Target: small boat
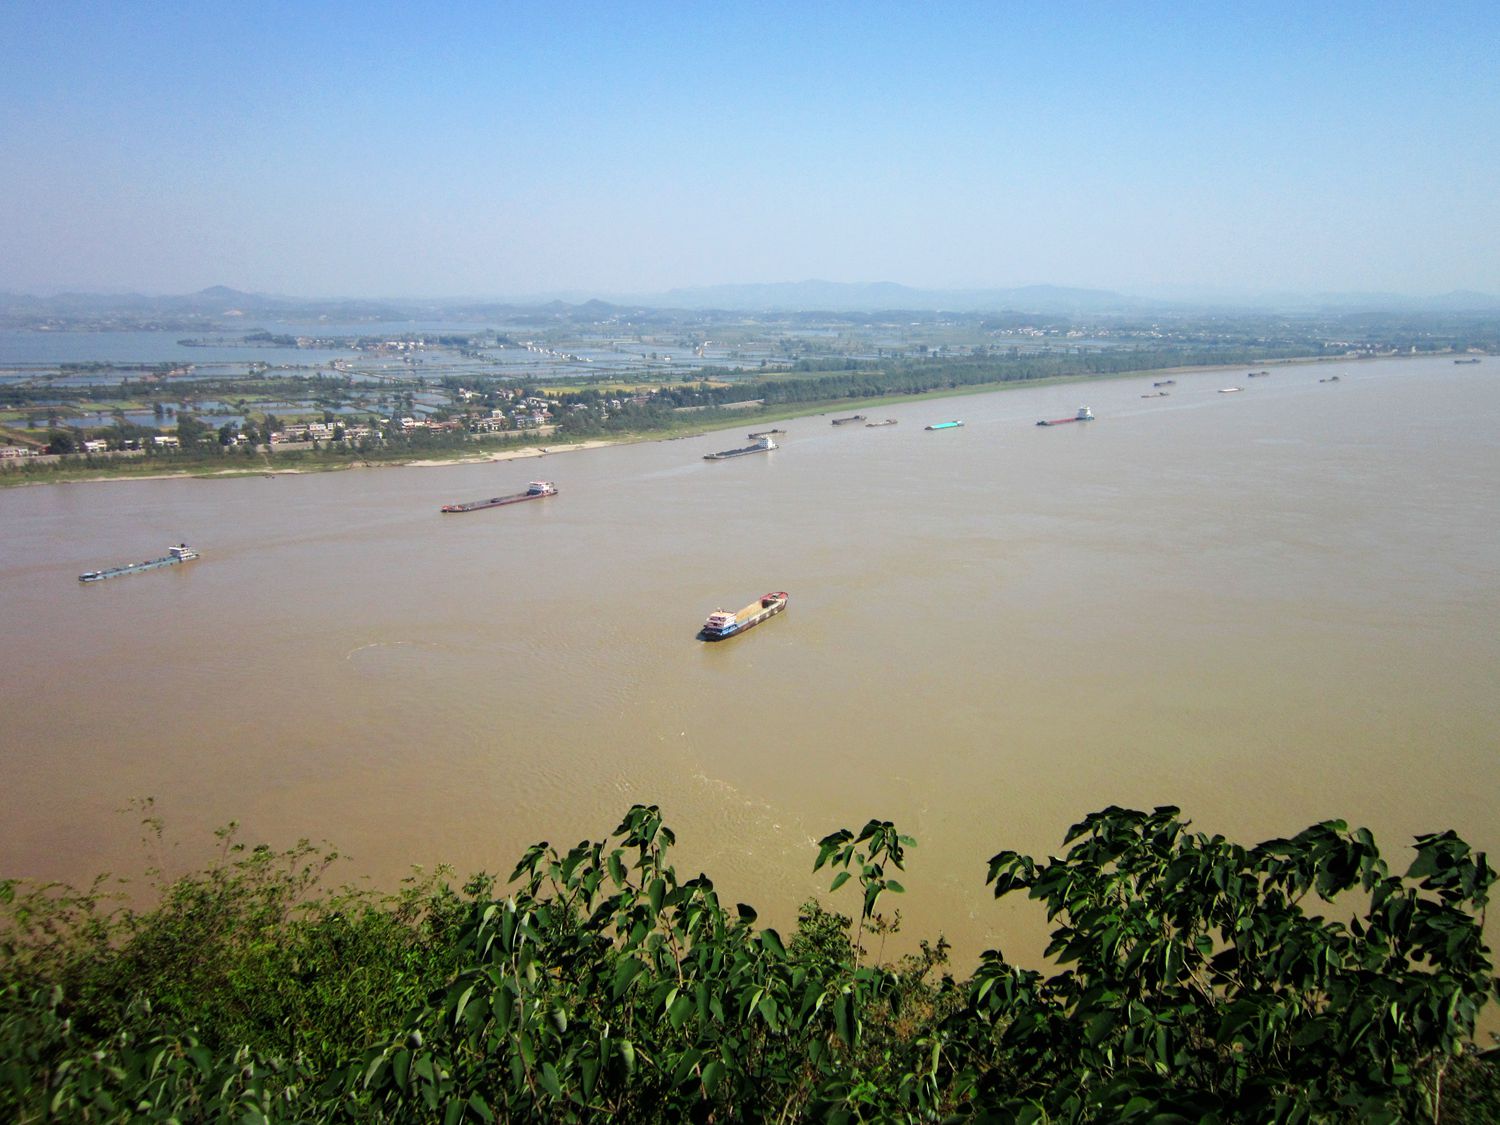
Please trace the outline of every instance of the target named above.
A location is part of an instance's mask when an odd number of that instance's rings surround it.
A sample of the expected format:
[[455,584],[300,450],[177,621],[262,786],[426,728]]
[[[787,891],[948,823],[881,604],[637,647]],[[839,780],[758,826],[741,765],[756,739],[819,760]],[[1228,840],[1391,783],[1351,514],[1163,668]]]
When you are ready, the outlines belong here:
[[963,426],[964,422],[959,419],[950,421],[926,425],[925,430],[930,431],[944,430]]
[[1153,383],[1153,387],[1161,388],[1162,387],[1175,385],[1175,380],[1171,379],[1159,381]]
[[1480,357],[1471,357],[1473,358],[1455,359],[1452,361],[1456,364],[1461,365],[1477,364],[1481,362]]
[[557,494],[556,486],[550,481],[532,481],[525,492],[476,501],[445,505],[439,510],[445,514],[463,513],[543,498]]
[[894,425],[899,423],[897,419],[887,419],[880,422],[872,422],[866,423],[866,428],[875,428]]
[[1318,382],[1322,383],[1335,382],[1340,381],[1340,376],[1335,375],[1327,378],[1320,378]]
[[864,421],[866,417],[857,413],[856,415],[834,419],[830,423],[835,426],[839,426]]
[[200,554],[183,543],[169,548],[169,554],[164,557],[92,571],[79,575],[79,582],[89,583],[179,564],[198,559]]
[[784,591],[769,592],[736,613],[719,610],[709,615],[699,634],[700,638],[707,641],[717,641],[739,634],[783,611],[787,606],[788,594]]
[[1094,420],[1094,416],[1088,406],[1082,406],[1074,416],[1058,419],[1037,421],[1036,426],[1050,426],[1076,422],[1081,422]]
[[1247,374],[1247,378],[1253,378],[1267,376],[1270,372],[1262,370],[1263,371],[1251,372]]
[[704,455],[704,459],[711,460],[727,459],[754,453],[765,452],[778,448],[777,444],[767,435],[748,446]]
[[1243,391],[1243,388],[1239,387],[1231,387],[1227,388],[1221,388],[1218,393],[1223,394],[1238,393]]
[[1141,398],[1146,399],[1160,397],[1168,397],[1169,392],[1161,391],[1145,393],[1140,395]]

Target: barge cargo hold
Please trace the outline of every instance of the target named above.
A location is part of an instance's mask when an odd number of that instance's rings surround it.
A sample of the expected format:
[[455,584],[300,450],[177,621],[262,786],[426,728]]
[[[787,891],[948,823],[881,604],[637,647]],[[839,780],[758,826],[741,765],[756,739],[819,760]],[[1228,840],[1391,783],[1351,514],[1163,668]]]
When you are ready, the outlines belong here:
[[445,514],[463,513],[543,498],[557,494],[556,486],[550,481],[532,481],[525,492],[476,501],[442,506],[440,511]]
[[88,572],[79,576],[79,582],[88,583],[175,565],[198,559],[200,553],[183,543],[169,548],[169,554],[165,557]]
[[785,591],[769,592],[734,614],[720,610],[709,615],[699,634],[700,638],[707,641],[717,641],[739,634],[781,612],[787,607],[788,595]]
[[705,460],[716,460],[727,459],[754,453],[771,451],[779,447],[770,437],[762,437],[755,443],[745,447],[703,455]]
[[930,431],[944,430],[961,427],[965,424],[960,419],[951,421],[932,424],[925,427],[925,430]]
[[1094,420],[1094,416],[1088,406],[1080,407],[1075,416],[1058,419],[1037,421],[1036,426],[1049,426]]

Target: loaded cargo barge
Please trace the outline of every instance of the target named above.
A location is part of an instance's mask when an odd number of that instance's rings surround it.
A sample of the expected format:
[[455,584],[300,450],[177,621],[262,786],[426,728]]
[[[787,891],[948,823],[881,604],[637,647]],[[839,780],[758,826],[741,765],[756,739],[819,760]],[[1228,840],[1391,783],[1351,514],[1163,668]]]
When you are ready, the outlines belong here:
[[766,436],[748,446],[704,455],[704,459],[711,460],[727,459],[744,455],[761,452],[765,452],[779,448],[770,437]]
[[525,492],[465,503],[443,505],[440,510],[445,514],[468,512],[543,498],[557,494],[555,484],[547,481],[532,481]]
[[1078,413],[1071,417],[1058,419],[1037,421],[1036,426],[1049,426],[1094,420],[1094,416],[1088,406],[1079,407]]
[[788,594],[784,591],[768,593],[736,613],[731,613],[721,610],[709,615],[699,634],[700,639],[707,641],[717,641],[739,634],[783,611],[787,606]]
[[170,547],[168,556],[151,560],[87,572],[79,576],[79,582],[93,582],[170,566],[198,559],[200,553],[184,544]]

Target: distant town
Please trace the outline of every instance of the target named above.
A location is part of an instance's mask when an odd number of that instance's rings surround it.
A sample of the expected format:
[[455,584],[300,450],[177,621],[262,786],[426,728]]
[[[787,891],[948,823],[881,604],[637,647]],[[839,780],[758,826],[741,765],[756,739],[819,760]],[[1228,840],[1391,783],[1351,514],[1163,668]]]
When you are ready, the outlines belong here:
[[[826,404],[1048,378],[1101,376],[1177,367],[1314,358],[1452,354],[1457,361],[1500,353],[1500,309],[1318,312],[790,311],[627,307],[592,301],[577,305],[373,308],[362,305],[274,302],[226,289],[175,299],[0,300],[0,466],[38,471],[147,459],[178,463],[240,457],[244,466],[275,455],[399,459],[438,449],[461,455],[509,445],[710,428],[736,412],[785,415]],[[443,321],[375,320],[376,316],[443,317]]]

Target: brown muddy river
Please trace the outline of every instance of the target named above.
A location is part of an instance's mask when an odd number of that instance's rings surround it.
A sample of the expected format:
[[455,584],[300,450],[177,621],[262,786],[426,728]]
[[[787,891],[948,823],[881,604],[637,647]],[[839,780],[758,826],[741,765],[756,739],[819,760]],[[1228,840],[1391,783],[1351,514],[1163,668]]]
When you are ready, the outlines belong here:
[[[1199,828],[1253,842],[1335,816],[1370,826],[1396,860],[1411,834],[1450,827],[1494,852],[1500,803],[1500,359],[1461,367],[1445,358],[1281,367],[1248,382],[1244,371],[1180,374],[1168,397],[1145,399],[1150,377],[861,409],[895,427],[829,426],[829,416],[788,421],[779,451],[716,463],[701,455],[743,443],[745,427],[713,435],[505,463],[292,476],[36,486],[0,491],[0,630],[7,648],[1,692],[0,874],[73,880],[144,865],[127,800],[152,795],[178,847],[166,860],[178,870],[209,855],[211,828],[236,818],[248,840],[329,839],[351,858],[342,873],[393,887],[412,863],[508,873],[526,843],[602,836],[633,801],[660,803],[680,839],[679,870],[710,872],[728,898],[750,901],[778,925],[827,880],[810,872],[819,835],[879,815],[918,837],[901,905],[909,937],[949,935],[962,969],[988,944],[1029,959],[1043,944],[1037,921],[1018,904],[995,905],[982,880],[995,850],[1056,851],[1069,824],[1105,804],[1179,804]],[[712,646],[694,638],[706,614],[784,588],[789,610],[746,635]],[[79,572],[156,555],[183,538],[204,553],[192,564],[83,586]],[[556,498],[458,516],[439,516],[439,505],[519,490],[534,476],[556,481]],[[1087,402],[1096,422],[1039,429]],[[953,418],[964,428],[928,433],[923,425]],[[832,902],[857,911],[852,886]]]

